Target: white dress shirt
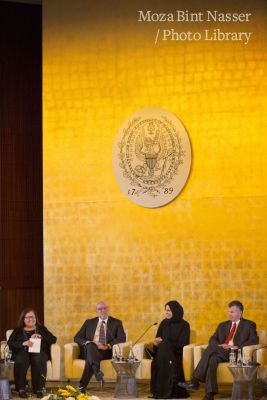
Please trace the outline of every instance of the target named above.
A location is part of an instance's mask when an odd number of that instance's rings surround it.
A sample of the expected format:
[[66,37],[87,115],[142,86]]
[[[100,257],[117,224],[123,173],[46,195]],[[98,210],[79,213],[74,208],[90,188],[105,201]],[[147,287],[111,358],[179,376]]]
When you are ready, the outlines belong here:
[[99,342],[100,328],[102,322],[104,321],[105,322],[104,326],[105,334],[106,337],[107,329],[107,325],[108,317],[104,320],[103,320],[99,318],[99,319],[96,329],[94,336],[94,339],[92,339],[96,342]]

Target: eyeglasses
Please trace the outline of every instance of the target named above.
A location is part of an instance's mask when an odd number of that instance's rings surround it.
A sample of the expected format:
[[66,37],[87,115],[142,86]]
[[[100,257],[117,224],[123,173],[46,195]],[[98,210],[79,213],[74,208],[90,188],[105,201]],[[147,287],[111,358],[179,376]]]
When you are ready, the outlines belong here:
[[36,319],[36,317],[34,316],[25,316],[24,319]]
[[108,307],[100,307],[102,308],[97,308],[97,311],[102,311],[107,310]]

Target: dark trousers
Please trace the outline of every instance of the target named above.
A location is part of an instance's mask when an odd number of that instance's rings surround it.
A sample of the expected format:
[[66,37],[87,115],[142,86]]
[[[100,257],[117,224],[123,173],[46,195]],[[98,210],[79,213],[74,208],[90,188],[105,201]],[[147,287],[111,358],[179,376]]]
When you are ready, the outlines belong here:
[[86,347],[86,353],[84,357],[85,359],[85,365],[83,373],[80,381],[80,385],[86,388],[93,374],[98,372],[100,369],[100,362],[103,360],[112,358],[112,351],[110,350],[98,350],[97,346],[93,343],[89,343]]
[[213,346],[215,347],[209,345],[204,352],[202,357],[195,370],[194,369],[193,377],[202,382],[205,382],[205,388],[207,393],[218,393],[217,374],[217,368],[219,363],[228,361],[229,357],[229,351],[225,350],[218,346]]
[[14,373],[15,387],[17,391],[24,389],[25,391],[26,383],[26,377],[29,366],[31,366],[31,375],[33,391],[40,391],[45,385],[46,376],[47,370],[47,362],[48,358],[47,354],[43,352],[39,353],[30,353],[22,351],[14,355]]

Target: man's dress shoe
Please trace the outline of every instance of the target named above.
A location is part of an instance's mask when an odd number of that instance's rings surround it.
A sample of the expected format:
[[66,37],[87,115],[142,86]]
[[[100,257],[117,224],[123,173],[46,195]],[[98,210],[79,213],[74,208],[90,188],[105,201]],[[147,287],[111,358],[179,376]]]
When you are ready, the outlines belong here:
[[196,381],[192,381],[194,380],[187,382],[180,382],[179,381],[178,386],[186,389],[190,391],[191,389],[191,391],[198,390],[199,386],[199,383]]
[[86,388],[83,386],[79,386],[78,388],[77,386],[77,391],[81,393],[86,394]]
[[103,373],[101,370],[97,370],[99,371],[95,372],[95,377],[97,381],[103,381],[104,374]]
[[19,390],[19,397],[22,398],[28,398],[27,392],[24,390]]

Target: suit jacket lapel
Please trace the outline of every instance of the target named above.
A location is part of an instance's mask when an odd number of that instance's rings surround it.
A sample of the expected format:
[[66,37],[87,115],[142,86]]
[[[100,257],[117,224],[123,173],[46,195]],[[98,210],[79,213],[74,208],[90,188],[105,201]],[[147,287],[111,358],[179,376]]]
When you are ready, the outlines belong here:
[[231,323],[232,325],[231,321],[228,321],[226,325],[225,326],[226,330],[225,328],[225,336],[223,340],[223,344],[225,342],[230,332],[231,328]]
[[109,317],[107,323],[107,331],[106,335],[107,343],[109,343],[111,339],[112,340],[114,339],[113,330],[113,322],[111,317]]
[[90,340],[93,340],[95,333],[98,322],[98,318],[95,318],[90,325]]

